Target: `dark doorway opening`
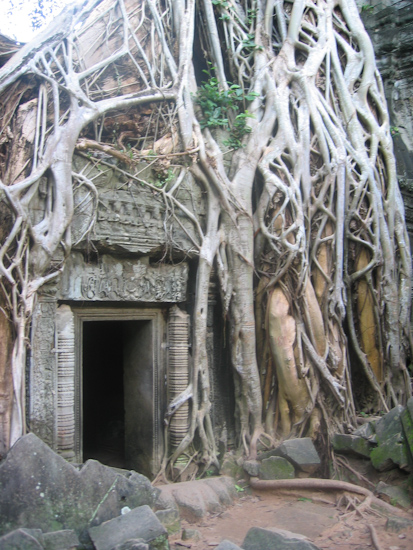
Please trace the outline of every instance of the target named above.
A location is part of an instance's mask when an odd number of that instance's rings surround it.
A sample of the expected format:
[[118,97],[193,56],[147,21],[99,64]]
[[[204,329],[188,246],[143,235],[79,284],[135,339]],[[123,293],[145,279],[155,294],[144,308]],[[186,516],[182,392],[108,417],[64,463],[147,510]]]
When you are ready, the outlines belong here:
[[82,391],[83,461],[92,458],[111,466],[137,469],[144,474],[145,465],[144,448],[151,448],[153,424],[153,402],[152,398],[153,380],[153,360],[152,323],[147,320],[120,321],[116,320],[83,321]]

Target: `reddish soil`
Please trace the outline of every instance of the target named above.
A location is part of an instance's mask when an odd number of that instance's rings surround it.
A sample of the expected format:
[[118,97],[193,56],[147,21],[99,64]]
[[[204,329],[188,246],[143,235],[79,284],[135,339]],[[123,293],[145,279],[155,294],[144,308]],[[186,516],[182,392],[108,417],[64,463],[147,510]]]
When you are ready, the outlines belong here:
[[[413,527],[405,528],[396,533],[385,529],[387,517],[378,515],[373,511],[364,511],[362,515],[345,511],[343,507],[336,505],[335,495],[319,492],[291,493],[255,492],[251,495],[241,496],[235,504],[219,514],[206,517],[197,524],[192,524],[182,521],[182,529],[196,529],[201,535],[200,540],[183,540],[178,535],[170,537],[171,549],[178,550],[189,548],[193,550],[211,550],[225,538],[241,546],[248,530],[252,527],[275,527],[304,535],[320,549],[355,550],[366,550],[371,548],[377,550],[413,550]],[[395,508],[395,516],[413,519],[413,512],[405,513]],[[373,526],[376,533],[379,546],[373,543],[369,524]]]

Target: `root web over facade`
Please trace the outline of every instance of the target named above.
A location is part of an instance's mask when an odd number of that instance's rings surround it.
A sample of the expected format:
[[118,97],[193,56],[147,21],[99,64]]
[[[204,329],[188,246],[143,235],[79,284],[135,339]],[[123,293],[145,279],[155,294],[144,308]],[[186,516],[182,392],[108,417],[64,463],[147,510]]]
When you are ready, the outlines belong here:
[[[353,0],[96,0],[65,10],[55,23],[14,56],[0,72],[2,244],[0,250],[2,309],[11,319],[13,348],[2,394],[12,395],[6,413],[6,448],[25,432],[25,361],[30,322],[38,289],[60,274],[74,242],[87,240],[94,226],[99,198],[92,169],[113,170],[131,186],[143,186],[162,196],[165,207],[164,229],[184,218],[192,224],[190,256],[197,262],[190,380],[188,388],[168,405],[167,419],[189,401],[189,431],[176,449],[166,452],[164,470],[185,452],[204,470],[218,461],[210,413],[210,385],[206,347],[208,293],[212,272],[218,275],[223,313],[228,322],[228,336],[234,379],[238,444],[254,457],[261,436],[272,438],[320,434],[354,425],[356,409],[386,411],[410,397],[410,380],[406,365],[410,357],[410,289],[411,261],[402,200],[398,185],[387,109],[372,47]],[[207,214],[202,220],[184,206],[178,191],[189,182],[202,188]],[[73,216],[81,210],[88,221],[82,234],[72,235]],[[142,177],[142,165],[152,171],[153,179]],[[179,245],[169,239],[168,248],[178,251]],[[33,211],[33,202],[41,200],[43,207]]]

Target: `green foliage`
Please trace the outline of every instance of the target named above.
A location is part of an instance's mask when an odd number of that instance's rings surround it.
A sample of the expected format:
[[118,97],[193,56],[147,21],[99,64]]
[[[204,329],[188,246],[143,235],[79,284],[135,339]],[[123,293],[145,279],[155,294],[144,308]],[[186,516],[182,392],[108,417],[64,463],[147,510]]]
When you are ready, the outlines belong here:
[[243,108],[245,102],[252,101],[259,95],[253,92],[245,93],[239,85],[228,82],[228,89],[224,90],[220,86],[217,78],[211,74],[212,66],[209,71],[203,71],[210,77],[207,81],[202,82],[197,94],[195,100],[202,110],[203,117],[200,123],[202,129],[209,128],[209,129],[222,128],[230,130],[230,137],[224,144],[236,149],[242,147],[242,138],[247,134],[251,132],[251,128],[247,124],[247,119],[254,116]]
[[368,13],[368,14],[373,12],[375,7],[368,4],[363,4],[361,7],[361,12],[364,13]]
[[236,484],[235,487],[236,491],[239,492],[244,492],[245,490],[246,489]]
[[393,137],[400,135],[400,131],[398,127],[394,126],[390,126],[390,132]]

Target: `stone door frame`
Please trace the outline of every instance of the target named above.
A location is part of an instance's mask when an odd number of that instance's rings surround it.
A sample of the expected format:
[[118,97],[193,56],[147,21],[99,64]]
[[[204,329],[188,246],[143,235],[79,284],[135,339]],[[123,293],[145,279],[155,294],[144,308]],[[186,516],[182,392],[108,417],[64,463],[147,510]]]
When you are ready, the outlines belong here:
[[[162,308],[144,308],[140,306],[127,308],[111,307],[107,305],[103,307],[84,306],[70,305],[73,314],[74,328],[74,336],[73,340],[75,368],[74,379],[74,401],[73,405],[74,423],[74,453],[76,462],[83,462],[83,449],[82,384],[83,361],[82,357],[83,345],[83,323],[90,321],[150,321],[153,325],[153,417],[154,425],[152,445],[153,449],[153,470],[158,471],[161,463],[163,450],[162,421],[165,408],[165,392],[162,388],[165,384],[166,365],[165,351],[166,343],[164,315]],[[59,414],[57,430],[59,434]],[[59,387],[59,375],[58,377],[58,389]],[[59,435],[58,436],[58,448],[59,446]]]

